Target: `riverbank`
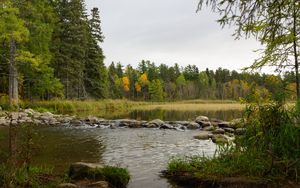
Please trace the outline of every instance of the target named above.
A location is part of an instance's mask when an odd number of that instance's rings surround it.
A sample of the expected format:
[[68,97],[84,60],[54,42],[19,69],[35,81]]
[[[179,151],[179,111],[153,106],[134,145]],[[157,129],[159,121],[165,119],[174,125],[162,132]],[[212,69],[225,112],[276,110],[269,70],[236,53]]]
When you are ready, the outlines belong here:
[[166,171],[163,171],[163,176],[167,178],[173,183],[189,185],[192,187],[240,187],[244,188],[253,187],[300,187],[298,176],[298,172],[300,169],[300,155],[299,151],[300,135],[300,130],[299,123],[295,120],[299,119],[299,106],[292,108],[287,108],[282,102],[273,102],[262,104],[248,104],[242,124],[246,131],[241,135],[237,135],[233,141],[219,147],[213,157],[200,156],[186,157],[178,157],[170,160]]

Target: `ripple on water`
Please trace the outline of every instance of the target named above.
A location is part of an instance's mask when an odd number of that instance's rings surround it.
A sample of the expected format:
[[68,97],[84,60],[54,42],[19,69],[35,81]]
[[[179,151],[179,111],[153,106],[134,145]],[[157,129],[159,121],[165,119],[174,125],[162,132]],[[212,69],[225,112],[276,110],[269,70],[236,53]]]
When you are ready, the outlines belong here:
[[80,127],[37,127],[39,138],[36,140],[42,148],[40,153],[35,156],[34,161],[39,164],[50,164],[60,168],[64,171],[70,163],[79,161],[94,162],[98,162],[110,165],[119,165],[123,167],[128,167],[132,177],[128,187],[131,188],[161,188],[172,187],[166,180],[159,177],[160,171],[165,169],[170,158],[177,156],[210,155],[214,154],[216,147],[211,141],[203,141],[192,138],[199,131],[183,131],[185,132],[170,130],[142,129],[95,129]]

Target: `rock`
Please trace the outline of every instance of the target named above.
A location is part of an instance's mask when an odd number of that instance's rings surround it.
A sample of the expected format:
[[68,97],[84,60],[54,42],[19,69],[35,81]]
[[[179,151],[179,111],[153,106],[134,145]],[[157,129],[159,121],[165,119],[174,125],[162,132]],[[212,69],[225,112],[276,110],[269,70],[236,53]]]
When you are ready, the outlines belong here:
[[235,131],[236,136],[237,135],[241,135],[245,134],[246,130],[246,128],[237,128]]
[[213,134],[211,132],[205,131],[203,131],[198,134],[199,135],[194,136],[195,139],[204,140],[209,140],[207,139],[212,138]]
[[46,112],[41,114],[43,115],[42,116],[54,117],[52,116],[54,115],[50,112]]
[[70,183],[64,183],[60,184],[56,187],[61,188],[78,188],[78,186],[74,184]]
[[198,123],[194,122],[190,122],[187,126],[188,129],[199,129],[200,127],[200,125]]
[[159,119],[154,119],[156,120],[153,120],[147,123],[146,126],[148,128],[157,128],[163,125],[164,123],[165,125],[165,122]]
[[101,164],[87,163],[82,162],[72,163],[69,169],[69,177],[73,179],[80,179],[85,177],[90,170],[93,170],[97,168],[103,168],[103,166]]
[[74,126],[82,126],[83,124],[83,122],[79,120],[71,120],[70,124]]
[[85,123],[90,124],[90,125],[99,123],[98,120],[98,118],[97,117],[89,116],[85,119]]
[[224,131],[228,133],[234,133],[236,131],[232,128],[224,128]]
[[216,134],[212,136],[212,141],[217,144],[223,144],[228,143],[228,140],[226,136],[220,134]]
[[204,116],[198,116],[195,121],[197,123],[201,126],[204,127],[211,126],[211,122],[210,122],[208,117]]
[[25,113],[33,115],[35,112],[34,110],[29,108],[30,109],[25,109],[24,111]]
[[87,187],[92,188],[109,188],[109,183],[105,181],[99,181],[97,182],[92,183],[88,185],[87,186]]
[[215,127],[211,125],[206,127],[205,127],[201,130],[206,131],[211,131],[215,130]]
[[221,121],[223,122],[220,122],[216,125],[220,128],[229,128],[230,127],[230,123],[225,121]]
[[176,129],[170,124],[166,124],[166,123],[162,125],[161,124],[160,129]]
[[111,124],[110,127],[110,129],[117,129],[117,127],[113,124]]
[[226,131],[220,128],[217,129],[211,132],[214,134],[224,134],[225,132]]
[[188,121],[171,121],[167,122],[168,124],[175,125],[180,125],[187,126],[191,123]]
[[219,126],[217,125],[223,121],[218,119],[212,118],[214,119],[210,119],[211,124],[214,126]]

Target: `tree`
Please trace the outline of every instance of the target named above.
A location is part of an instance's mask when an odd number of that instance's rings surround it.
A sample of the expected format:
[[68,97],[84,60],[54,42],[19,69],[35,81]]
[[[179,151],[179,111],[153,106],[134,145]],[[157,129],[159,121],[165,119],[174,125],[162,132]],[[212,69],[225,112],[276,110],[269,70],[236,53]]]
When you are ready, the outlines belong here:
[[89,20],[88,41],[87,47],[85,67],[84,74],[85,87],[87,91],[87,93],[96,98],[108,98],[108,73],[106,68],[104,64],[104,57],[103,52],[99,44],[99,43],[103,42],[104,37],[103,37],[101,29],[101,22],[99,14],[99,8],[93,8],[91,12],[91,19]]
[[296,0],[278,0],[258,1],[250,0],[246,1],[238,0],[200,0],[198,8],[199,11],[204,4],[211,5],[213,10],[218,12],[222,17],[217,21],[223,26],[228,25],[236,25],[235,36],[239,38],[244,35],[247,37],[254,35],[265,47],[261,58],[257,59],[250,68],[255,69],[268,65],[276,67],[276,71],[282,71],[287,68],[292,68],[295,73],[296,85],[296,91],[298,99],[300,98],[299,71],[299,65],[298,58],[299,54],[298,50],[299,46],[300,22],[300,2]]
[[57,1],[56,10],[59,20],[55,29],[52,41],[53,41],[53,48],[54,58],[52,64],[55,70],[55,75],[60,79],[64,86],[65,90],[65,96],[67,99],[72,98],[82,98],[86,97],[86,90],[84,82],[84,74],[86,58],[86,54],[88,46],[89,32],[89,25],[83,0],[60,0],[62,1]]
[[5,43],[9,48],[9,101],[10,105],[18,104],[18,99],[19,95],[18,90],[18,72],[16,64],[16,58],[21,51],[21,49],[17,50],[17,44],[22,45],[20,44],[28,40],[29,32],[25,26],[23,20],[18,17],[19,13],[18,9],[13,7],[12,3],[9,1],[2,1],[0,5],[0,41]]
[[164,93],[161,81],[158,79],[154,79],[156,80],[151,81],[149,85],[149,91],[150,99],[153,101],[163,101],[164,99]]
[[26,98],[31,99],[35,96],[45,99],[49,98],[51,95],[60,96],[62,95],[62,86],[58,79],[54,78],[54,71],[49,65],[52,57],[52,53],[50,51],[52,36],[53,31],[56,18],[53,7],[48,0],[19,0],[14,2],[14,6],[20,10],[19,17],[26,23],[26,27],[29,31],[28,40],[24,43],[23,48],[28,53],[22,53],[23,58],[18,58],[20,62],[18,65],[19,71],[22,78],[23,83],[19,83],[22,85],[23,97]]

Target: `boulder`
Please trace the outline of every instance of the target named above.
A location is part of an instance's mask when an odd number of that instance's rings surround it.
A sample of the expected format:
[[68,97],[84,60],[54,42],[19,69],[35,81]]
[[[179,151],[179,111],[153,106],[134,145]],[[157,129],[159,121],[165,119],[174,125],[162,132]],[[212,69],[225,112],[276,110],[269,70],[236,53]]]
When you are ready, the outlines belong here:
[[60,184],[56,187],[59,188],[78,188],[78,186],[74,184],[70,183],[64,183]]
[[73,179],[79,179],[83,178],[87,175],[90,170],[93,170],[99,168],[103,168],[103,166],[101,164],[87,163],[82,162],[72,163],[69,169],[69,177]]
[[220,122],[216,125],[220,128],[229,128],[230,127],[230,123],[225,121],[222,121]]
[[162,126],[164,123],[165,125],[165,122],[159,119],[154,119],[156,120],[153,120],[147,123],[146,127],[149,128],[156,128]]
[[214,134],[224,134],[225,132],[225,130],[223,129],[219,128],[211,132]]
[[228,140],[226,136],[220,134],[216,134],[212,136],[212,141],[217,144],[223,144],[228,143]]
[[211,122],[210,122],[208,117],[204,116],[198,116],[195,121],[197,123],[201,126],[204,127],[211,126]]
[[213,134],[211,132],[205,131],[203,131],[198,134],[199,135],[194,136],[195,139],[204,140],[209,140],[207,139],[212,138]]
[[200,127],[200,125],[198,123],[194,122],[188,122],[190,123],[186,126],[188,130],[189,129],[199,129]]
[[215,127],[211,125],[206,127],[205,127],[201,130],[206,131],[211,131],[215,130]]

